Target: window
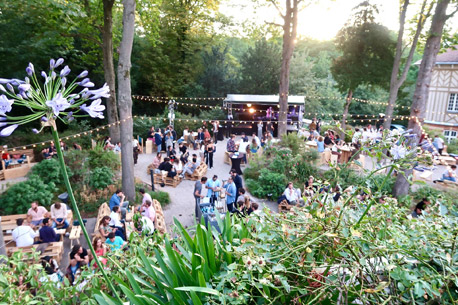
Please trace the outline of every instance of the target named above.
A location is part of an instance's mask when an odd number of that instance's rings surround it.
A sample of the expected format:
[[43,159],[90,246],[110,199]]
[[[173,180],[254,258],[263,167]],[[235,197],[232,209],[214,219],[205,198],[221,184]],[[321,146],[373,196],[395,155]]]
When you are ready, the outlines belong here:
[[456,140],[457,138],[457,131],[448,130],[444,130],[444,136],[447,142],[448,143],[449,143],[453,140]]
[[451,93],[449,99],[447,110],[447,111],[452,112],[458,112],[458,94],[456,93]]

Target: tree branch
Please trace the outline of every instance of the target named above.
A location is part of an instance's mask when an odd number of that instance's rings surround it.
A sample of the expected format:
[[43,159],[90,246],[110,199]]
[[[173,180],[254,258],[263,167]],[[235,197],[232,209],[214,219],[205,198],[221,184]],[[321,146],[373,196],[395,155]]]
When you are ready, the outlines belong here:
[[275,0],[268,0],[269,2],[273,4],[273,5],[276,9],[281,17],[284,18],[285,18],[285,16],[282,12],[281,10],[276,3]]
[[446,19],[448,19],[452,17],[453,17],[453,16],[457,11],[458,13],[458,4],[456,8],[452,13],[451,13],[448,15],[446,15]]
[[281,27],[283,27],[283,25],[273,22],[269,22],[265,21],[265,23],[271,25]]
[[102,42],[98,40],[92,36],[80,33],[61,33],[61,36],[68,37],[79,37],[85,39],[86,39],[93,42],[98,46],[102,48]]

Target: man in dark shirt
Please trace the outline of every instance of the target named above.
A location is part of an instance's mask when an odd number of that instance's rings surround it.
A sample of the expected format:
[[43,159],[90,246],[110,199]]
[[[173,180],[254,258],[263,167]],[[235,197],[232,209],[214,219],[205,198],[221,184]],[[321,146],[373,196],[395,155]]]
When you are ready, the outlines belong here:
[[330,137],[329,136],[328,132],[325,132],[324,144],[327,146],[332,144],[332,141]]
[[235,201],[236,203],[239,195],[239,190],[243,187],[243,183],[242,178],[238,175],[236,170],[235,169],[231,169],[230,173],[233,179],[233,181],[236,187],[236,196]]
[[167,176],[172,178],[177,175],[176,171],[173,170],[173,166],[170,161],[170,158],[166,157],[163,162],[159,165],[158,169],[162,171],[166,171],[168,172]]
[[39,234],[40,238],[43,243],[48,243],[58,241],[60,240],[60,235],[57,235],[55,231],[51,226],[51,221],[50,223],[49,218],[44,218],[43,221],[43,225],[41,229],[39,230]]
[[418,218],[418,216],[422,215],[422,213],[430,203],[430,202],[427,198],[423,198],[416,206],[413,212],[412,213],[412,217],[414,218]]

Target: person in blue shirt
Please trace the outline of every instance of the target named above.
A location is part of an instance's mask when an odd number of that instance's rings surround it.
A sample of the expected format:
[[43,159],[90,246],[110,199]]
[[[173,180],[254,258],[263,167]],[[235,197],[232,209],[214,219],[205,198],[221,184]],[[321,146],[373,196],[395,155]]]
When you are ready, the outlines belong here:
[[208,180],[205,185],[206,188],[208,189],[207,196],[208,197],[210,198],[210,202],[213,203],[218,198],[219,194],[218,187],[219,189],[222,185],[220,181],[218,180],[218,176],[216,175],[214,175],[212,179],[213,180]]
[[109,234],[107,239],[105,242],[112,252],[113,251],[122,250],[127,246],[127,242],[126,242],[120,237],[115,235],[113,232]]
[[232,177],[230,176],[228,179],[227,183],[223,186],[226,190],[226,202],[228,211],[233,212],[234,212],[234,206],[236,195],[236,191],[237,189]]
[[154,135],[154,140],[157,147],[157,152],[161,152],[162,148],[162,138],[159,128]]
[[316,141],[317,145],[317,149],[319,153],[320,153],[324,152],[325,148],[325,144],[323,140],[323,138],[321,135]]
[[110,210],[112,211],[114,206],[119,206],[121,210],[121,218],[124,219],[126,218],[126,214],[129,203],[128,201],[123,201],[125,200],[125,196],[122,191],[118,189],[112,196],[110,199],[109,204]]

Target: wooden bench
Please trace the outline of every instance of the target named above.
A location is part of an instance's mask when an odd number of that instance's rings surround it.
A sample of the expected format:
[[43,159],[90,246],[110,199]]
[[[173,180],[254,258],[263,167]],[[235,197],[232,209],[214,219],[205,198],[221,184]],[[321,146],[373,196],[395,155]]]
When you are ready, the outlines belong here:
[[203,161],[196,169],[193,173],[194,174],[190,175],[187,173],[185,174],[185,178],[187,178],[193,181],[196,181],[201,179],[207,172],[207,166]]
[[[49,243],[48,244],[44,250],[42,251],[41,256],[50,256],[55,259],[58,263],[60,263],[64,249],[62,240],[61,242],[57,242]],[[19,251],[25,253],[33,253],[38,247],[42,247],[45,245],[43,244],[36,244],[38,245],[34,245],[27,247],[11,247],[7,249],[7,255],[10,256],[14,253]]]
[[99,230],[99,226],[101,219],[105,216],[109,216],[111,212],[111,211],[107,203],[105,201],[99,208],[94,230],[93,236],[100,236]]
[[155,173],[154,176],[154,183],[156,184],[160,184],[162,183],[169,186],[175,187],[179,185],[183,179],[177,175],[174,177],[168,177],[166,171],[162,171],[161,173]]
[[69,237],[70,241],[70,248],[72,248],[75,240],[78,240],[78,244],[79,243],[79,239],[81,236],[82,230],[81,225],[76,225],[78,226],[72,226]]
[[156,212],[156,218],[155,225],[155,229],[162,234],[165,234],[166,232],[166,226],[163,212],[161,204],[155,199],[153,199],[153,205]]

